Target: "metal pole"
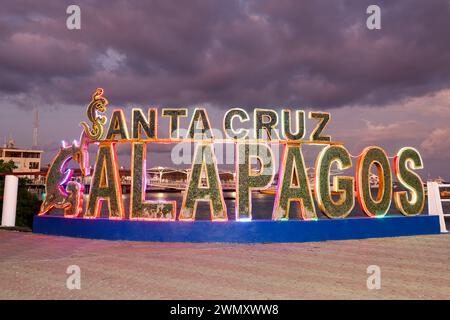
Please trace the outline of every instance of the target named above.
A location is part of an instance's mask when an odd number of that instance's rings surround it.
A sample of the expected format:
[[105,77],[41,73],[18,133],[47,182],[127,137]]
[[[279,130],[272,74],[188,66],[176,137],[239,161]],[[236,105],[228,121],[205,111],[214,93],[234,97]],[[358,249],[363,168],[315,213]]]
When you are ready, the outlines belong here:
[[16,211],[18,188],[18,180],[19,182],[18,176],[8,175],[5,177],[4,194],[3,202],[2,219],[1,226],[8,227],[14,227],[16,218]]

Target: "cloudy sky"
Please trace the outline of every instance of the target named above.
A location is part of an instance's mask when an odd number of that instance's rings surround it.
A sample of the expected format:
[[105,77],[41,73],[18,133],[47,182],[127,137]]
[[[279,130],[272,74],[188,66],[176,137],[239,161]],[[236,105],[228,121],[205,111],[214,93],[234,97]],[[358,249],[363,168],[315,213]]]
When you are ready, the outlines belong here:
[[[103,87],[112,107],[124,107],[128,116],[132,107],[165,106],[206,106],[214,127],[220,127],[226,108],[241,107],[251,110],[257,107],[331,111],[332,118],[328,131],[334,140],[344,142],[352,154],[358,155],[366,145],[380,145],[392,156],[401,146],[414,146],[422,153],[425,165],[422,174],[424,178],[441,176],[450,180],[450,67],[450,0],[340,1],[336,0],[318,1],[279,0],[275,1],[180,1],[7,1],[2,2],[0,14],[0,136],[3,142],[11,134],[19,146],[30,146],[32,142],[33,109],[38,108],[41,116],[40,144],[45,151],[45,162],[49,161],[63,139],[71,140],[79,136],[86,106],[95,87]],[[66,26],[66,9],[71,3],[81,7],[81,30],[68,30]],[[381,30],[368,30],[366,9],[371,3],[381,7]],[[159,150],[151,159],[152,165],[168,164],[168,150]],[[129,162],[127,152],[122,152],[121,161],[125,167]]]

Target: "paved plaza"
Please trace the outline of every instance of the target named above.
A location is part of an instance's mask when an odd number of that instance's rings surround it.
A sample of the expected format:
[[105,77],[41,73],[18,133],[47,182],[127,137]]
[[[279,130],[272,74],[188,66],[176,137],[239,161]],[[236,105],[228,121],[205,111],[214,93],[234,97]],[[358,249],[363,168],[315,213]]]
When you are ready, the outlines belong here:
[[[40,235],[24,232],[0,230],[0,299],[324,299],[450,299],[450,235],[441,235],[293,244],[208,244],[127,242],[92,240]],[[80,266],[81,273],[81,290],[70,290],[66,288],[67,268],[72,265]],[[368,277],[367,268],[370,264],[381,267],[381,290],[368,290],[366,283]]]

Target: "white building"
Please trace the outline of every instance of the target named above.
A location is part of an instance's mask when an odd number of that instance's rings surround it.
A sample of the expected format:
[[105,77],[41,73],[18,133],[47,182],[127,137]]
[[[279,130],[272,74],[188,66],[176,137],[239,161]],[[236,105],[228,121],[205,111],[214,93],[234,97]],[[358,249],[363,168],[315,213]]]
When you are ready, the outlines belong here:
[[23,173],[34,172],[39,172],[41,169],[41,160],[43,151],[40,150],[16,148],[11,140],[6,146],[0,147],[0,160],[4,160],[6,162],[13,161],[17,168],[12,171],[15,172],[19,172]]

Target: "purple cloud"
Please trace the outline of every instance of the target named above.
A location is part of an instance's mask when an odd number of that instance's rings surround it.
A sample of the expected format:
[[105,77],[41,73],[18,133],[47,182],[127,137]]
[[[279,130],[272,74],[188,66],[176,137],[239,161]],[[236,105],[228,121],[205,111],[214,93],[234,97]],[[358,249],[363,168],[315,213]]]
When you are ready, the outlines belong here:
[[226,107],[233,106],[289,105],[326,108],[363,104],[380,106],[407,97],[421,96],[450,86],[450,42],[446,40],[450,25],[448,1],[378,1],[382,15],[382,30],[372,32],[366,28],[366,8],[372,1],[283,1],[159,1],[130,3],[123,1],[77,1],[81,9],[82,30],[70,31],[65,27],[67,0],[55,4],[45,1],[25,1],[4,3],[0,15],[0,92],[18,105],[25,106],[24,96],[44,104],[85,104],[96,87],[103,86],[113,104],[138,104],[187,105],[207,102]]

